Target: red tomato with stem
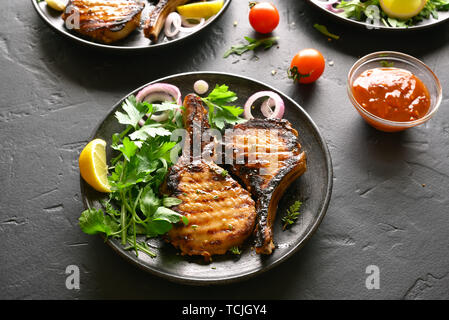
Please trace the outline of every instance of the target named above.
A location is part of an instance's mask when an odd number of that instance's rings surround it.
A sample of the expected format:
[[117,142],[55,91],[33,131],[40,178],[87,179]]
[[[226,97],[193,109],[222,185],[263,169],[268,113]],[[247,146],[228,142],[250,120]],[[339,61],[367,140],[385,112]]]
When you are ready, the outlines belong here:
[[260,33],[265,34],[270,33],[278,26],[280,18],[279,13],[276,7],[272,4],[268,2],[260,2],[256,3],[252,1],[250,4],[249,21],[254,30]]
[[305,84],[314,82],[321,76],[324,71],[325,67],[325,60],[323,56],[319,51],[315,49],[310,48],[301,50],[294,56],[291,62],[290,68],[288,72],[289,78],[294,80],[296,82],[303,83]]

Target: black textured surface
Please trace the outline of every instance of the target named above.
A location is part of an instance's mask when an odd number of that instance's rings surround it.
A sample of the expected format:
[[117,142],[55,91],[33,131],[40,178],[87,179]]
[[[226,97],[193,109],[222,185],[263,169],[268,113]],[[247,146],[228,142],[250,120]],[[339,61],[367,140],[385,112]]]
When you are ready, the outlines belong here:
[[[436,71],[446,91],[449,85],[449,23],[418,32],[386,34],[342,25],[303,1],[284,0],[276,2],[281,14],[281,23],[275,33],[281,37],[279,47],[268,51],[223,59],[223,52],[246,35],[252,35],[246,16],[246,3],[234,0],[227,11],[207,32],[178,48],[143,55],[121,56],[82,48],[54,33],[35,13],[29,1],[8,1],[1,12],[0,45],[1,87],[0,120],[0,240],[2,244],[0,275],[0,299],[67,299],[120,298],[177,299],[187,298],[358,299],[403,299],[449,298],[449,235],[449,194],[449,100],[446,92],[439,113],[426,124],[398,134],[381,133],[367,126],[349,103],[345,90],[347,72],[358,57],[377,50],[398,50],[420,58]],[[145,273],[116,255],[99,237],[84,235],[77,226],[77,219],[82,209],[77,158],[93,130],[115,102],[127,93],[149,81],[171,74],[198,70],[211,70],[237,73],[264,81],[289,95],[307,110],[327,140],[332,155],[335,175],[333,197],[327,214],[318,231],[300,251],[283,264],[252,280],[226,286],[205,288],[178,285]],[[297,49],[314,47],[322,51],[328,61],[324,75],[314,86],[294,86],[286,77],[286,70]],[[78,291],[65,288],[65,268],[73,264],[80,267],[82,285]],[[367,290],[365,286],[367,265],[377,265],[380,270],[380,290]],[[324,24],[342,39],[330,42],[313,28],[314,23]]]

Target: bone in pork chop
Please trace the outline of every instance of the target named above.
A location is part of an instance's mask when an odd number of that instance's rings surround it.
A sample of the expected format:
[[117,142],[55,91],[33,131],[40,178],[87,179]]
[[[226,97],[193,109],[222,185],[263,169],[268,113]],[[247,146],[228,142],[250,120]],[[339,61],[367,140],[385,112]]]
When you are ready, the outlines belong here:
[[[185,96],[183,116],[185,128],[187,132],[183,153],[176,163],[169,172],[165,186],[166,191],[172,196],[182,200],[181,204],[172,208],[189,219],[189,225],[178,224],[171,229],[168,234],[169,241],[176,247],[180,249],[183,255],[203,255],[207,261],[213,255],[225,254],[230,248],[241,245],[253,232],[256,215],[255,204],[248,191],[243,188],[224,170],[213,162],[204,160],[201,154],[194,154],[194,143],[200,139],[204,129],[209,128],[206,111],[200,98],[193,94]],[[199,124],[200,129],[194,131],[194,124]],[[201,150],[207,148],[205,144],[200,145]]]
[[148,18],[145,23],[144,30],[144,35],[148,38],[154,42],[158,42],[159,35],[164,25],[165,21],[167,17],[170,13],[175,11],[177,7],[185,4],[190,0],[160,0],[150,13]]
[[284,119],[254,119],[234,126],[231,137],[227,137],[224,148],[231,151],[233,164],[228,166],[229,170],[240,179],[252,195],[256,203],[257,218],[255,231],[256,241],[255,248],[257,253],[264,254],[271,254],[274,248],[273,239],[273,224],[276,214],[278,203],[281,197],[290,184],[306,171],[306,154],[302,151],[298,138],[298,132],[292,128],[290,122]]
[[66,27],[95,40],[107,44],[115,42],[126,37],[140,25],[141,13],[145,5],[141,2],[132,0],[69,0],[62,17],[65,22]]

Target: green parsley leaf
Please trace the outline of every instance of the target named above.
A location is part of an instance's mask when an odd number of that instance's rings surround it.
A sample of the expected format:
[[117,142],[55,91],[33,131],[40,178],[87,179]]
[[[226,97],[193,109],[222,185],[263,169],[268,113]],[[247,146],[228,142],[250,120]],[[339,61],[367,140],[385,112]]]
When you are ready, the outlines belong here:
[[107,236],[111,235],[118,230],[118,226],[115,222],[110,216],[105,216],[101,209],[96,209],[92,208],[87,210],[83,211],[79,219],[79,224],[83,232],[87,234],[92,234],[103,233]]
[[188,219],[184,216],[170,209],[163,207],[159,207],[154,214],[152,220],[150,220],[147,226],[147,236],[152,237],[159,235],[164,234],[171,230],[173,224],[182,221],[186,225],[188,225]]
[[150,217],[153,216],[156,211],[160,206],[161,204],[161,200],[156,195],[153,190],[150,186],[146,186],[148,187],[145,187],[143,192],[140,198],[140,203],[139,203],[141,211],[146,217]]
[[208,115],[209,119],[209,123],[212,128],[216,128],[220,130],[223,130],[226,124],[234,125],[240,123],[247,121],[239,116],[244,112],[242,108],[236,106],[232,106],[228,105],[230,103],[238,99],[235,93],[229,90],[228,86],[224,85],[217,85],[208,96],[202,99],[204,103],[208,106],[209,111]]
[[138,148],[138,146],[132,141],[127,137],[126,136],[123,140],[123,144],[118,147],[118,150],[122,152],[126,160],[130,161],[130,158],[134,156]]
[[174,197],[167,197],[163,198],[163,206],[165,207],[169,207],[176,206],[182,203],[182,200],[179,199]]
[[143,126],[138,130],[129,135],[129,137],[133,140],[140,140],[144,141],[151,137],[162,136],[170,136],[171,132],[163,127],[159,124],[151,124],[149,125],[145,125]]
[[135,96],[130,96],[122,103],[122,109],[127,113],[123,113],[116,110],[115,116],[120,124],[130,125],[136,128],[139,122],[145,115],[147,113],[151,112],[152,106],[145,102],[141,102],[137,103]]

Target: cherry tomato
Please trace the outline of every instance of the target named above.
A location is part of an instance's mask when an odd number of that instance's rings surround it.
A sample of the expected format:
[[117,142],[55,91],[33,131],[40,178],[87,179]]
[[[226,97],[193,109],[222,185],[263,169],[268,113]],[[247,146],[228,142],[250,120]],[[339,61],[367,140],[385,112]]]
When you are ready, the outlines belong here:
[[273,4],[266,2],[261,2],[257,3],[250,3],[249,21],[254,30],[260,33],[264,34],[272,32],[276,28],[279,23],[279,13],[277,9]]
[[311,83],[317,80],[321,76],[324,71],[325,67],[325,60],[322,54],[318,50],[312,49],[302,49],[293,57],[290,68],[288,73],[290,78],[301,83]]

